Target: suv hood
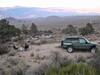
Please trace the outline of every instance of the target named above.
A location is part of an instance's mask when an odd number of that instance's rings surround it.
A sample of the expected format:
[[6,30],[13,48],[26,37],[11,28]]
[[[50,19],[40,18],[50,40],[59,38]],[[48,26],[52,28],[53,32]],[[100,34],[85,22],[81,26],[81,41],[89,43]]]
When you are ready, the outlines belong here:
[[97,45],[99,43],[95,42],[89,42],[92,44]]

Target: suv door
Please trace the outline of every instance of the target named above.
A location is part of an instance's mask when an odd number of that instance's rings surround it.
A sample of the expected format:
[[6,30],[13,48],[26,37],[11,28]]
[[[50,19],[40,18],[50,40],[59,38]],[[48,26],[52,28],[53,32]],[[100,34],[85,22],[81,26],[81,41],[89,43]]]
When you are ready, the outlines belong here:
[[79,49],[89,49],[89,43],[83,38],[79,38]]
[[74,49],[78,49],[80,44],[79,43],[79,38],[73,38],[72,41],[72,45]]

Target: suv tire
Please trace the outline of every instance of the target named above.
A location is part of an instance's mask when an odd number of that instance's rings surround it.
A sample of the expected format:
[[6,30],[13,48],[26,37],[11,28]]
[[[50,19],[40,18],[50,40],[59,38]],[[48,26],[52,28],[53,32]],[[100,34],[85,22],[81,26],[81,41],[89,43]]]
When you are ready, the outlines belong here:
[[68,53],[72,53],[74,51],[72,47],[68,47],[67,50]]
[[91,53],[94,54],[96,53],[96,48],[91,48]]

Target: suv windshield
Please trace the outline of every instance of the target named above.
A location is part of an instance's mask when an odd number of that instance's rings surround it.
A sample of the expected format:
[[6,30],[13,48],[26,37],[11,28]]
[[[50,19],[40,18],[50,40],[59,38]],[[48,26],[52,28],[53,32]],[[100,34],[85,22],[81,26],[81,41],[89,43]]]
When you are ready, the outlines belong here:
[[89,43],[90,41],[88,39],[84,38],[86,41],[87,42]]

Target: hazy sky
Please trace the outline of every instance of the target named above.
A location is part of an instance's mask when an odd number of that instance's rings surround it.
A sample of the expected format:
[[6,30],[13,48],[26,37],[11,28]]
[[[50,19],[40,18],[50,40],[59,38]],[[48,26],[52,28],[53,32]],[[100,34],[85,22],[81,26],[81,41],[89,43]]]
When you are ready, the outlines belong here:
[[67,10],[79,12],[87,12],[85,13],[91,12],[100,13],[100,0],[0,0],[0,7],[13,7],[18,6],[31,7],[35,7],[46,8],[50,11],[56,11],[56,12],[60,10],[61,11],[67,11]]

